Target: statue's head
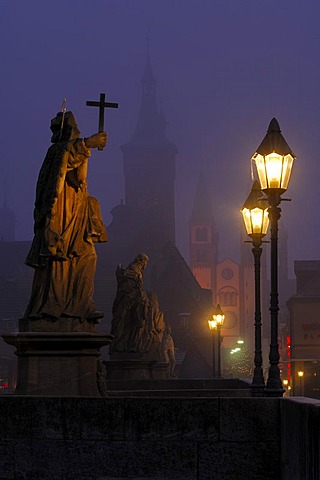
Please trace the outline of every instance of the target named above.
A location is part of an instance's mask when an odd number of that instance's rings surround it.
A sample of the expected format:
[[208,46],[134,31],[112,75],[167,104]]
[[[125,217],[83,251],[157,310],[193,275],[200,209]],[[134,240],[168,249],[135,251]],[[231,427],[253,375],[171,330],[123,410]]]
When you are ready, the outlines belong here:
[[52,143],[65,142],[75,139],[79,138],[80,134],[80,131],[77,125],[75,117],[71,111],[65,112],[64,117],[62,112],[59,112],[51,121],[50,129],[53,133],[51,140]]
[[137,263],[142,266],[140,267],[143,269],[147,266],[149,259],[149,258],[145,253],[141,253],[135,257],[134,263]]

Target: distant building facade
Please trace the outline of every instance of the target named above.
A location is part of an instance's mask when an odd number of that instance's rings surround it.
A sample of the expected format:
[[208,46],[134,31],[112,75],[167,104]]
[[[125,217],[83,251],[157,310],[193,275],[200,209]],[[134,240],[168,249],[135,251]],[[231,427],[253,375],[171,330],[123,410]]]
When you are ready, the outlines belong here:
[[225,315],[225,319],[222,332],[224,348],[231,348],[236,345],[237,341],[241,336],[240,313],[240,269],[239,265],[230,259],[225,259],[217,265],[216,273],[217,283],[217,302],[221,307]]
[[198,182],[192,211],[189,223],[190,247],[189,249],[190,253],[189,264],[194,275],[201,287],[212,291],[213,298],[211,299],[214,305],[216,302],[216,271],[218,260],[218,235],[212,210],[210,198],[204,176],[204,172],[201,171]]
[[[287,338],[287,355],[286,362],[290,375],[289,380],[292,386],[294,395],[302,395],[320,399],[320,261],[294,261],[294,269],[296,277],[296,292],[287,302],[290,314],[290,326]],[[297,372],[302,372],[303,376],[299,377]]]
[[[222,349],[227,365],[230,359],[229,352],[237,348],[250,352],[252,365],[255,348],[255,289],[254,258],[252,252],[252,246],[243,228],[239,232],[240,244],[240,264],[229,258],[219,260],[218,233],[218,227],[213,217],[210,197],[206,184],[204,172],[201,171],[196,190],[189,226],[189,237],[190,267],[195,277],[202,287],[212,289],[213,306],[219,303],[225,314],[225,321],[222,331],[223,340]],[[279,333],[280,367],[285,379],[287,375],[287,364],[285,360],[287,353],[287,345],[289,322],[289,313],[285,303],[294,291],[294,281],[288,279],[288,235],[284,225],[279,234]],[[270,284],[267,278],[267,263],[270,254],[269,245],[265,244],[262,250],[260,280],[261,302],[263,368],[266,378],[269,365],[270,329]]]

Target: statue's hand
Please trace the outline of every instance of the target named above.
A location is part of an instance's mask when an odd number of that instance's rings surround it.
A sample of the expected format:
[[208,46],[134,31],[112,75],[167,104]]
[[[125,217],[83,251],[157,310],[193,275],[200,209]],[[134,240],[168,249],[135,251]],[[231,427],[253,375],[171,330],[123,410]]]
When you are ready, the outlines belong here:
[[101,132],[84,139],[85,145],[89,148],[97,148],[101,149],[105,147],[107,142],[107,132]]

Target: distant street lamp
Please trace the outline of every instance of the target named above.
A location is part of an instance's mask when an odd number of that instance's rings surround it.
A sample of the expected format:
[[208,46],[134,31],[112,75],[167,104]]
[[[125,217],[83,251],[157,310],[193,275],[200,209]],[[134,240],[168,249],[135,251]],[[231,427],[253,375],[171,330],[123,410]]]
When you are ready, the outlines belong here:
[[253,246],[252,250],[254,258],[255,298],[255,316],[254,314],[255,338],[254,373],[251,387],[254,395],[259,395],[264,392],[265,388],[262,365],[261,328],[261,311],[260,266],[260,260],[262,252],[262,238],[266,235],[269,223],[268,212],[268,205],[264,200],[259,182],[256,180],[253,184],[251,191],[241,210],[247,234],[252,238],[251,242]]
[[217,377],[216,376],[216,361],[215,363],[216,357],[215,348],[216,338],[217,324],[216,320],[212,319],[211,319],[209,320],[208,321],[209,329],[210,329],[212,336],[212,370],[213,378]]
[[299,378],[299,388],[300,396],[302,396],[302,379],[304,375],[304,371],[298,371],[297,374]]
[[217,326],[218,340],[218,378],[221,378],[221,342],[222,344],[221,329],[222,327],[224,322],[225,316],[219,304],[218,304],[212,316],[214,321],[215,321]]
[[267,194],[269,206],[268,210],[270,222],[271,238],[271,286],[270,303],[271,325],[271,340],[269,358],[270,366],[266,389],[266,396],[282,396],[284,392],[281,381],[279,366],[278,325],[278,313],[279,309],[278,292],[278,221],[280,217],[281,210],[279,205],[282,200],[281,195],[287,190],[291,174],[293,163],[296,157],[288,145],[281,133],[277,119],[273,118],[270,123],[267,133],[265,137],[252,158],[256,165],[258,175],[262,191]]
[[283,381],[282,382],[284,387],[287,392],[288,395],[290,395],[290,388],[291,388],[289,384],[289,380],[287,379],[283,379]]

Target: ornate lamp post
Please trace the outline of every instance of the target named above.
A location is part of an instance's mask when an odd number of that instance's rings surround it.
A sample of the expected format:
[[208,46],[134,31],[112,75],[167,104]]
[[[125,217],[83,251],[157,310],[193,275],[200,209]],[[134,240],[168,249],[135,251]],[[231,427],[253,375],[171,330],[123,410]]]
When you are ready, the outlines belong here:
[[208,322],[209,328],[212,334],[212,368],[213,380],[216,376],[216,355],[215,348],[216,338],[217,324],[216,320],[212,318],[213,319],[208,320]]
[[221,345],[222,341],[221,334],[221,329],[223,325],[225,317],[225,316],[219,304],[218,304],[212,316],[214,321],[215,321],[217,326],[218,340],[218,378],[221,378]]
[[252,238],[251,242],[253,246],[252,250],[254,258],[255,300],[255,316],[254,314],[255,338],[254,373],[251,387],[254,395],[258,395],[264,392],[265,388],[262,365],[261,330],[261,310],[260,277],[260,262],[262,251],[261,247],[263,238],[267,232],[269,222],[268,213],[268,205],[263,200],[263,196],[259,182],[256,180],[253,184],[251,191],[241,210],[247,234]]
[[293,162],[296,157],[288,145],[281,133],[277,119],[273,118],[270,123],[267,133],[265,137],[252,158],[256,165],[258,175],[262,191],[267,194],[269,206],[268,210],[270,222],[271,238],[271,286],[270,303],[271,325],[271,340],[269,358],[270,365],[266,389],[267,396],[282,396],[284,392],[280,378],[279,361],[278,332],[278,313],[279,309],[278,294],[278,222],[280,218],[281,210],[279,206],[282,200],[281,195],[287,190],[291,174]]

